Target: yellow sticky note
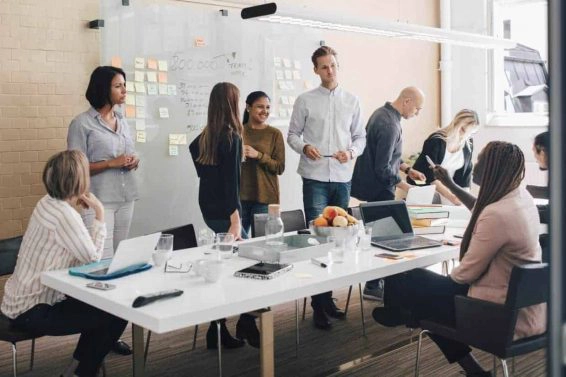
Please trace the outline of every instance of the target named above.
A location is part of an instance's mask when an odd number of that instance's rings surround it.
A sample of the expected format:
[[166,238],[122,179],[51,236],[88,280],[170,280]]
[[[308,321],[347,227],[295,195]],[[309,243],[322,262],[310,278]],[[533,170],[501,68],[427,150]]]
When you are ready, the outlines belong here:
[[187,135],[185,134],[170,134],[169,137],[169,144],[172,145],[186,145],[187,143]]
[[143,83],[137,82],[135,83],[136,93],[145,93],[145,84]]
[[150,82],[157,82],[157,73],[155,72],[147,72],[147,81]]
[[142,57],[136,57],[135,60],[134,65],[135,69],[144,69],[145,67],[145,59]]
[[158,63],[158,67],[159,71],[167,71],[168,69],[168,65],[166,60],[159,60]]
[[159,110],[159,114],[160,118],[169,118],[169,113],[168,108],[164,107],[160,107]]
[[136,113],[135,106],[127,105],[126,104],[125,114],[126,118],[134,118],[136,117]]
[[146,141],[146,132],[144,131],[136,131],[136,141],[140,143],[145,143]]
[[135,86],[133,82],[128,81],[127,83],[126,81],[126,90],[129,92],[135,92]]
[[134,107],[136,103],[135,99],[135,96],[133,95],[127,95],[126,98],[126,102],[125,100],[126,105],[134,105]]
[[158,60],[149,58],[147,61],[147,68],[150,69],[156,70],[157,68],[157,61]]
[[159,83],[167,83],[167,73],[165,72],[159,72],[158,79]]
[[117,56],[113,56],[111,60],[111,66],[118,68],[121,68],[122,66],[122,61],[121,57]]
[[142,71],[135,71],[134,76],[134,80],[137,82],[143,82],[144,80],[144,72]]

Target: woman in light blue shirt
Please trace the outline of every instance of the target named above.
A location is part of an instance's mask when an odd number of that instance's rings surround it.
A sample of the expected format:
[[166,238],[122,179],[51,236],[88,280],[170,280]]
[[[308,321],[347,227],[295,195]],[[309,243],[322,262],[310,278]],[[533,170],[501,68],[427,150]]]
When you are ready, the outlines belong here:
[[[126,79],[124,71],[119,68],[107,66],[99,66],[92,72],[86,94],[86,98],[92,106],[89,110],[77,116],[70,124],[67,137],[68,149],[77,149],[85,153],[89,161],[91,178],[91,190],[100,200],[103,204],[105,209],[107,230],[104,252],[105,257],[112,256],[120,241],[127,238],[133,214],[134,202],[138,197],[137,188],[134,171],[138,167],[139,159],[135,153],[134,144],[129,131],[128,123],[121,113],[115,111],[114,106],[125,104],[126,92]],[[86,214],[85,222],[89,225],[90,219]]]

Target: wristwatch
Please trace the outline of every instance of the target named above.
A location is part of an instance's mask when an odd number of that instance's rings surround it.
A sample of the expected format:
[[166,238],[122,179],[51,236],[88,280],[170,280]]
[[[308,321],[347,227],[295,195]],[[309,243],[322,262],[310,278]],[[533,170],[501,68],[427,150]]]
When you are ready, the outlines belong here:
[[410,166],[408,166],[404,171],[404,173],[408,175],[409,171],[413,168]]

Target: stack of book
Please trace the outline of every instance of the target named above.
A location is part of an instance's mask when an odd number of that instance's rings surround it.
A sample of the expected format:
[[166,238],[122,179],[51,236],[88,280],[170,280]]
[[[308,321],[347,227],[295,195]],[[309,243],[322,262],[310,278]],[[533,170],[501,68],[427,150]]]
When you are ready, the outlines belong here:
[[431,206],[409,206],[408,209],[411,222],[415,235],[434,234],[439,234],[444,233],[446,225],[449,215],[449,211],[441,207]]

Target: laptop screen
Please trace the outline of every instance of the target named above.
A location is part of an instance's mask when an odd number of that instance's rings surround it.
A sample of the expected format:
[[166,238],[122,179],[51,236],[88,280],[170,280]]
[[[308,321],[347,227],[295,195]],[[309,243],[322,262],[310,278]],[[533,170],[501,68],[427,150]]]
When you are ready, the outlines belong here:
[[405,202],[403,201],[381,201],[383,202],[361,203],[360,207],[363,221],[366,226],[372,226],[372,241],[376,241],[400,238],[413,235],[413,232]]

